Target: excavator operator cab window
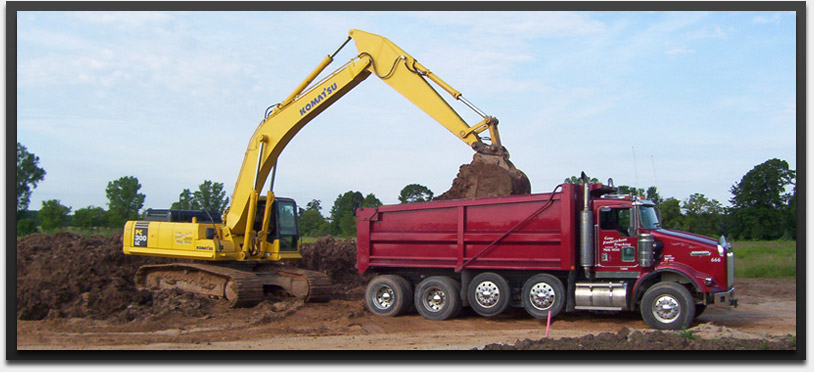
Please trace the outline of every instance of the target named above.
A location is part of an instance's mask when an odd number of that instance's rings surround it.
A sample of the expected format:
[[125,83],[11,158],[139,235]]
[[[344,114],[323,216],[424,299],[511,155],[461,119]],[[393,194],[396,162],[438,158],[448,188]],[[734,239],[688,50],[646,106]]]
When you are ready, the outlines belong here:
[[275,201],[276,227],[275,235],[279,237],[280,245],[280,251],[296,251],[297,249],[298,238],[297,219],[297,210],[296,205],[293,201],[281,200]]

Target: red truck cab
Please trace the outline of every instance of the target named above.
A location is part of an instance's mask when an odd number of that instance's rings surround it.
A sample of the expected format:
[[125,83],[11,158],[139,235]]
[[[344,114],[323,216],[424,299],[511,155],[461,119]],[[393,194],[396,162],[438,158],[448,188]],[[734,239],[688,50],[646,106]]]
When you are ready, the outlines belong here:
[[661,228],[654,203],[634,197],[614,195],[615,187],[598,184],[582,185],[562,184],[551,193],[393,205],[357,210],[357,265],[359,272],[374,271],[380,274],[368,283],[365,298],[367,308],[376,315],[391,316],[402,314],[413,304],[420,315],[428,319],[441,320],[452,318],[466,305],[482,316],[497,316],[509,306],[523,307],[532,316],[540,318],[578,310],[623,311],[640,311],[645,322],[655,329],[684,329],[710,304],[738,305],[734,297],[734,266],[732,248],[722,237],[719,241],[693,234]]

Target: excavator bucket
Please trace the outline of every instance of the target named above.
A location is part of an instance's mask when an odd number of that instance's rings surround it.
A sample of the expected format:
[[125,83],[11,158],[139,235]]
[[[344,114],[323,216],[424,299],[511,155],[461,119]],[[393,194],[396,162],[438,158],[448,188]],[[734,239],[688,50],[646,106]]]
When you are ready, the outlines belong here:
[[475,154],[471,163],[462,165],[449,190],[439,196],[434,200],[447,200],[529,194],[531,190],[530,182],[527,176],[513,165],[508,159],[508,153],[504,150],[502,154],[491,154],[479,152]]

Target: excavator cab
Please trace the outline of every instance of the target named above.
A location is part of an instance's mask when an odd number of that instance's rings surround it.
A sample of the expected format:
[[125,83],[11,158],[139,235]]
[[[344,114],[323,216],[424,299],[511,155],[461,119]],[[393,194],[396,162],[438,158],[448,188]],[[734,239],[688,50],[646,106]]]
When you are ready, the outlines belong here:
[[[299,244],[298,215],[298,208],[296,203],[293,199],[275,197],[272,205],[268,230],[265,241],[272,244],[279,239],[279,251],[298,251]],[[257,212],[253,226],[255,231],[262,231],[263,227],[263,214],[265,209],[266,199],[263,198],[258,201]]]

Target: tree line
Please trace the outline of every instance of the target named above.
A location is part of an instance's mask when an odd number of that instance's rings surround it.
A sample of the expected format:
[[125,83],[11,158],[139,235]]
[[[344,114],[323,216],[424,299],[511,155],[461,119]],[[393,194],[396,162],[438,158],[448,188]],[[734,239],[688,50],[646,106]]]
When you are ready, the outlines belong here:
[[[106,209],[92,205],[78,209],[71,214],[72,208],[64,205],[57,199],[45,200],[38,211],[29,211],[29,206],[31,193],[46,175],[46,171],[39,166],[39,158],[18,142],[17,147],[17,237],[36,232],[38,226],[44,233],[70,226],[82,228],[122,228],[126,221],[139,219],[146,195],[138,191],[143,187],[135,176],[125,176],[109,182],[104,190],[108,201]],[[222,183],[205,180],[195,192],[184,188],[179,197],[179,201],[172,204],[171,209],[185,209],[204,210],[220,214],[228,203]]]
[[[681,200],[674,197],[663,198],[655,185],[644,189],[624,185],[618,186],[619,193],[645,197],[658,205],[662,227],[709,236],[725,235],[731,240],[755,240],[796,239],[796,171],[790,169],[786,160],[770,159],[754,167],[730,188],[730,206],[725,207],[717,200],[708,198],[703,193],[694,193]],[[67,226],[90,228],[102,227],[121,228],[127,220],[138,219],[146,196],[139,192],[141,186],[135,176],[126,176],[109,182],[105,190],[108,201],[108,210],[93,205],[70,212],[71,208],[63,205],[56,199],[43,201],[40,210],[35,213],[28,210],[31,193],[47,174],[38,164],[39,158],[17,142],[17,235],[21,236],[36,231],[38,226],[44,231],[51,231]],[[329,218],[323,218],[321,200],[314,199],[299,209],[299,227],[301,235],[315,237],[328,235],[341,236],[355,236],[355,209],[381,206],[382,202],[372,192],[365,195],[358,191],[351,190],[337,196],[329,212]],[[204,210],[219,216],[228,205],[229,201],[222,183],[205,180],[196,190],[182,189],[178,201],[171,204],[170,209]],[[435,194],[426,186],[410,183],[402,189],[398,197],[400,203],[424,202],[433,200]],[[574,176],[564,179],[564,183],[582,183],[580,178]],[[592,178],[589,182],[598,183],[598,179]]]
[[[650,186],[646,190],[625,185],[618,186],[620,194],[643,196],[657,204],[660,214],[661,227],[715,237],[722,235],[734,240],[766,240],[785,239],[796,240],[796,171],[790,169],[786,161],[774,158],[755,166],[730,188],[730,206],[726,207],[720,202],[701,193],[694,193],[682,200],[673,197],[663,198],[655,186]],[[581,183],[580,178],[573,176],[564,181],[568,183]],[[786,190],[791,186],[791,191]]]

